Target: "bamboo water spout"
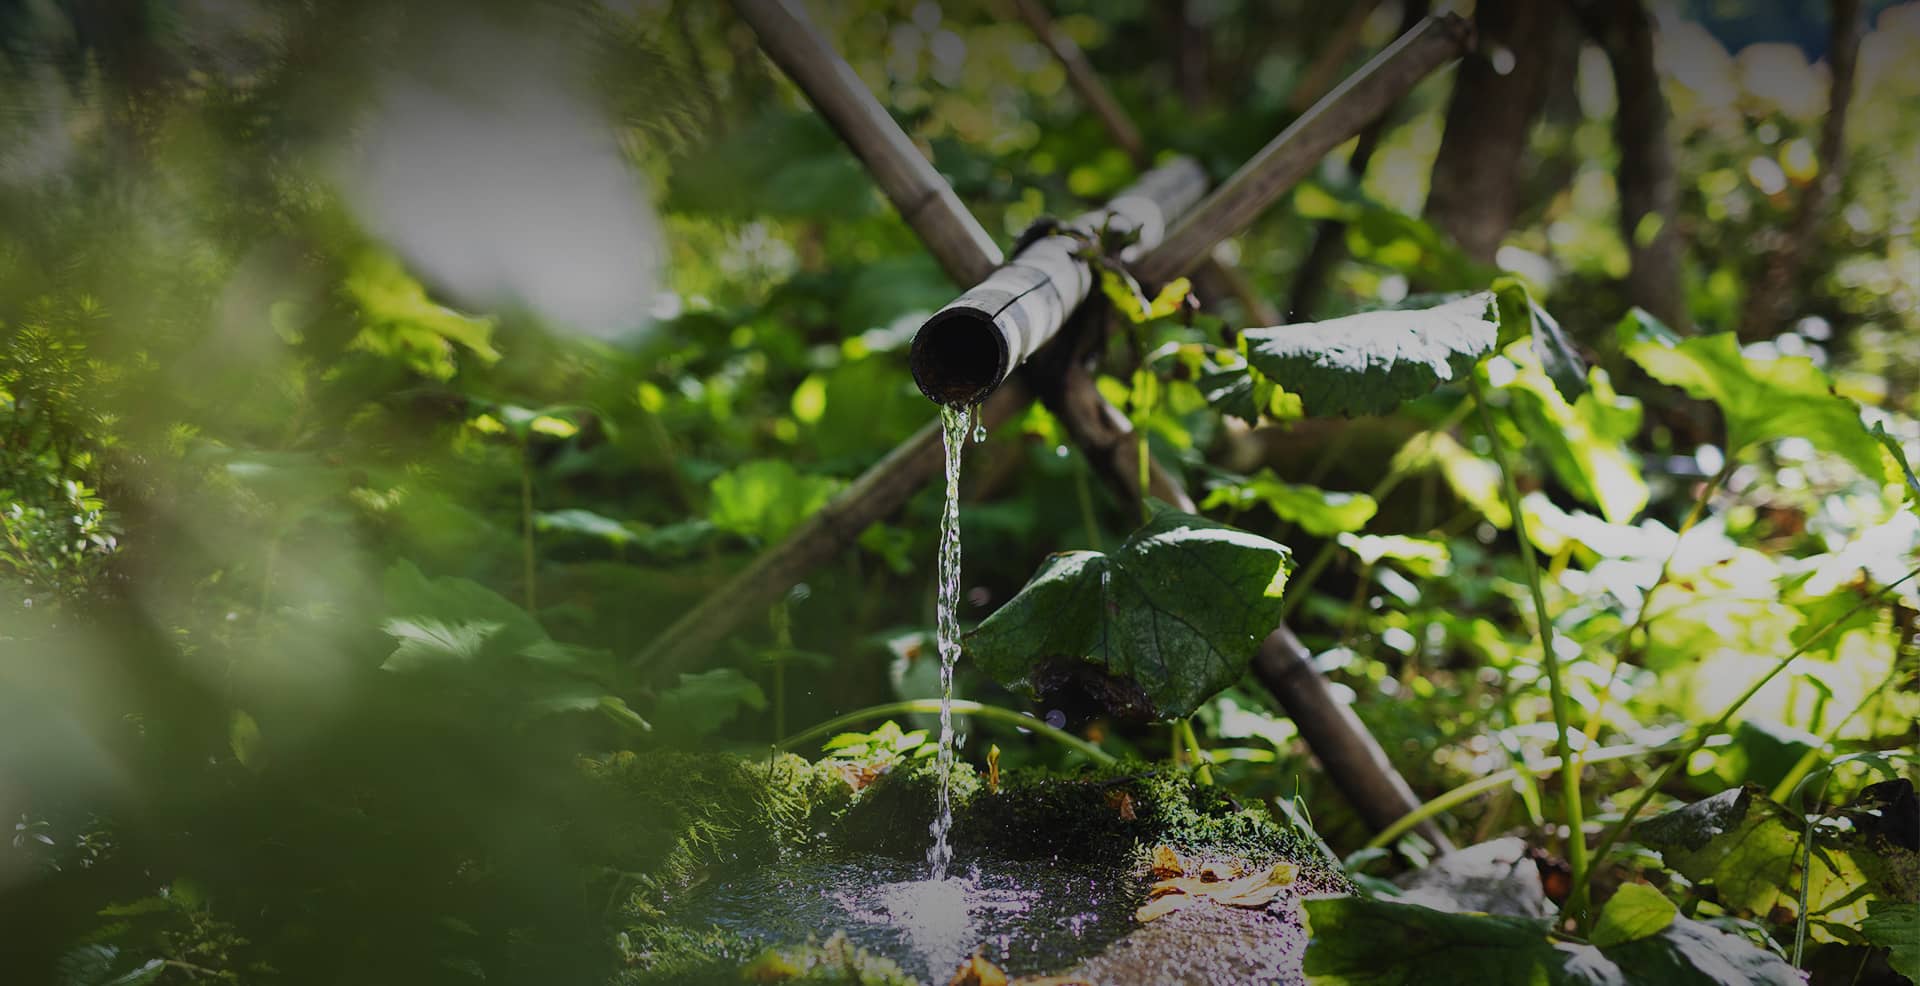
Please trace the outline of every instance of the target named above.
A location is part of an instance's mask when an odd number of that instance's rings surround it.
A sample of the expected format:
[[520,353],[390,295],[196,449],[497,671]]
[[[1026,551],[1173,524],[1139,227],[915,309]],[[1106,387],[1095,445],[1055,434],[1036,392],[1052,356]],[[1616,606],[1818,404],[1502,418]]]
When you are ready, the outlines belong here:
[[1177,158],[1150,171],[1099,209],[1076,218],[1055,233],[1033,240],[1002,266],[928,319],[913,339],[909,368],[924,395],[942,405],[971,405],[987,398],[1013,371],[1052,339],[1094,288],[1098,275],[1087,258],[1088,245],[1103,233],[1129,235],[1133,239],[1117,259],[1127,262],[1157,244],[1173,221],[1195,204],[1207,190],[1207,175],[1193,159]]

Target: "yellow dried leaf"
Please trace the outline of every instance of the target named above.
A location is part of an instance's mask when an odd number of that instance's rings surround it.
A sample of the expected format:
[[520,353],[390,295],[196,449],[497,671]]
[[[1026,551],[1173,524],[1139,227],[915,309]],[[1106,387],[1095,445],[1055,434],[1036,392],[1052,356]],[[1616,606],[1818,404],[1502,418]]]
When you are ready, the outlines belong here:
[[1156,897],[1171,893],[1205,895],[1209,893],[1211,885],[1197,878],[1170,878],[1154,883],[1150,889],[1150,896]]
[[1170,847],[1163,845],[1156,848],[1153,853],[1150,872],[1155,879],[1163,879],[1185,875],[1185,867],[1177,853]]
[[1238,867],[1228,863],[1216,862],[1209,862],[1204,865],[1201,872],[1201,879],[1208,881],[1223,881],[1233,879],[1239,875]]
[[1000,776],[999,763],[1001,752],[997,744],[990,744],[987,753],[987,781],[989,793],[997,793],[1000,785]]
[[1184,894],[1167,894],[1151,900],[1136,911],[1136,920],[1142,923],[1149,922],[1191,905],[1197,898]]
[[1124,821],[1131,821],[1137,819],[1133,800],[1130,793],[1123,790],[1114,790],[1107,793],[1106,799],[1108,806],[1116,811],[1120,819]]
[[1008,986],[1009,981],[1006,973],[976,952],[962,963],[948,983],[948,986]]

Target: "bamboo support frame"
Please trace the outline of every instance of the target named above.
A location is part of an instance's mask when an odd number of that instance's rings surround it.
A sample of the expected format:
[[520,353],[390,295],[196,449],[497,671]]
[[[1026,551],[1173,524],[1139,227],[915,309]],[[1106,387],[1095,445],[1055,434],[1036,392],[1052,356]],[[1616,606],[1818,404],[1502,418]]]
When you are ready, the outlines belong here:
[[[1135,124],[1097,74],[1080,46],[1058,29],[1040,0],[1013,0],[1018,15],[1061,66],[1072,89],[1100,121],[1109,136],[1137,168],[1149,167],[1152,156]],[[1255,293],[1245,275],[1235,267],[1210,255],[1202,260],[1195,272],[1195,293],[1207,304],[1229,296],[1240,305],[1246,318],[1257,324],[1274,325],[1282,319],[1275,307]]]
[[[733,0],[771,58],[783,68],[873,172],[883,191],[956,281],[969,284],[990,274],[1001,259],[990,238],[845,63],[784,0]],[[1463,47],[1469,35],[1457,17],[1430,21],[1403,38],[1280,135],[1220,191],[1178,226],[1180,247],[1169,252],[1167,241],[1143,259],[1177,275],[1253,218],[1227,215],[1228,208],[1262,209],[1321,156],[1357,132],[1397,97]],[[677,667],[718,643],[748,615],[764,611],[807,571],[845,548],[869,524],[891,513],[939,470],[938,430],[930,424],[881,460],[784,541],[766,552],[661,635],[638,661],[655,674]],[[1340,706],[1284,623],[1264,643],[1252,671],[1286,706],[1329,774],[1370,822],[1382,826],[1414,810],[1418,803],[1379,746],[1348,709]],[[1069,362],[1049,388],[1049,404],[1102,474],[1123,494],[1137,499],[1140,445],[1124,415],[1100,396],[1087,369]],[[983,402],[983,419],[990,427],[1009,418],[1036,396],[1024,380],[1016,377]],[[1190,511],[1194,502],[1159,464],[1148,459],[1150,493]],[[1420,830],[1443,851],[1451,847],[1437,829],[1426,823]],[[1314,148],[1304,167],[1276,165],[1304,157]]]
[[1286,128],[1195,209],[1188,213],[1156,248],[1149,252],[1133,270],[1143,284],[1159,285],[1192,269],[1217,243],[1242,231],[1286,191],[1310,174],[1328,153],[1370,124],[1432,72],[1468,49],[1473,34],[1471,23],[1451,13],[1428,17],[1385,49]]
[[1158,242],[1173,219],[1197,202],[1208,184],[1204,171],[1190,158],[1178,158],[1143,175],[1140,180],[1114,197],[1105,207],[1079,217],[1055,233],[1033,240],[1005,264],[929,318],[913,339],[909,365],[916,383],[929,399],[944,405],[970,405],[980,401],[1053,338],[1094,289],[1099,275],[1086,257],[1088,246],[1106,232],[1137,237],[1117,258],[1124,263]]

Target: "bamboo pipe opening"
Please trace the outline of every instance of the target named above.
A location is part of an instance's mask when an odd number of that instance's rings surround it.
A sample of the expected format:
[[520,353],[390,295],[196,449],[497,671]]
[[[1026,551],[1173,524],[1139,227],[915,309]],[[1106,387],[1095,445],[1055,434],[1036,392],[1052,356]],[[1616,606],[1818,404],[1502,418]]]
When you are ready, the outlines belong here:
[[1012,370],[1012,355],[1004,332],[989,313],[969,306],[950,306],[929,319],[914,337],[909,356],[910,370],[921,392],[931,400],[942,405],[968,406],[982,401]]

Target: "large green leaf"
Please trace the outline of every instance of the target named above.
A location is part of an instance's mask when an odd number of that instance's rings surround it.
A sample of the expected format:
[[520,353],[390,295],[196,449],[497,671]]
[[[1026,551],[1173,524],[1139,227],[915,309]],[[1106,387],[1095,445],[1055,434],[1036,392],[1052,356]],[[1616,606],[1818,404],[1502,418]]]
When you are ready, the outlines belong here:
[[1623,332],[1624,353],[1656,380],[1684,389],[1689,395],[1716,403],[1725,419],[1730,457],[1753,445],[1788,437],[1805,438],[1821,449],[1844,458],[1877,483],[1888,481],[1881,448],[1863,423],[1855,403],[1836,394],[1828,375],[1806,357],[1786,357],[1770,360],[1747,360],[1734,334],[1726,333],[1674,341],[1649,330]]
[[1889,869],[1889,856],[1903,851],[1891,846],[1871,847],[1856,836],[1822,829],[1803,872],[1800,854],[1807,827],[1803,818],[1747,787],[1734,789],[1645,821],[1634,829],[1638,840],[1659,851],[1668,866],[1697,884],[1713,886],[1723,907],[1762,918],[1797,915],[1801,885],[1804,877],[1811,934],[1818,940],[1842,940],[1827,928],[1833,925],[1857,928],[1868,916],[1868,902],[1883,895],[1905,896],[1904,884]]
[[1209,697],[1240,679],[1260,643],[1278,621],[1280,596],[1291,565],[1289,549],[1267,539],[1177,511],[1163,510],[1112,553],[1081,551],[1051,555],[1024,588],[965,638],[966,650],[992,677],[1032,697],[1077,690],[1090,692],[1116,714],[1167,719],[1189,715]]
[[1615,393],[1604,370],[1593,369],[1588,387],[1571,403],[1548,377],[1529,345],[1514,345],[1505,352],[1518,369],[1514,379],[1504,386],[1510,415],[1568,490],[1594,506],[1610,523],[1625,523],[1638,514],[1648,501],[1649,492],[1628,443],[1639,431],[1641,420],[1640,402]]
[[1785,961],[1747,941],[1698,922],[1676,917],[1656,931],[1601,947],[1553,938],[1547,921],[1485,914],[1456,914],[1394,901],[1341,897],[1305,901],[1312,936],[1303,961],[1306,980],[1315,986],[1395,986],[1406,983],[1454,986],[1737,986],[1802,983],[1798,972]]
[[1463,379],[1479,360],[1493,352],[1500,336],[1497,306],[1492,292],[1483,292],[1427,309],[1373,311],[1325,321],[1246,330],[1240,335],[1246,356],[1253,369],[1301,399],[1305,412],[1315,416],[1389,413],[1405,401],[1425,395],[1443,384]]
[[1367,494],[1323,490],[1315,486],[1290,484],[1280,480],[1270,469],[1263,469],[1253,476],[1239,481],[1225,482],[1213,488],[1202,505],[1206,510],[1224,506],[1243,511],[1263,504],[1282,520],[1296,524],[1309,533],[1319,537],[1360,530],[1375,514],[1378,504]]
[[1591,943],[1602,948],[1627,943],[1656,935],[1671,925],[1678,913],[1674,902],[1652,887],[1642,883],[1628,883],[1621,886],[1604,906],[1590,938]]
[[468,663],[486,656],[514,655],[548,638],[546,633],[530,615],[513,603],[477,582],[457,577],[428,577],[409,561],[400,560],[389,568],[382,581],[390,618],[382,628],[397,641],[397,648],[386,666],[390,670],[416,670],[438,662]]
[[1860,924],[1859,930],[1869,942],[1889,949],[1888,964],[1911,982],[1920,983],[1920,904],[1877,901],[1870,903],[1870,916]]

